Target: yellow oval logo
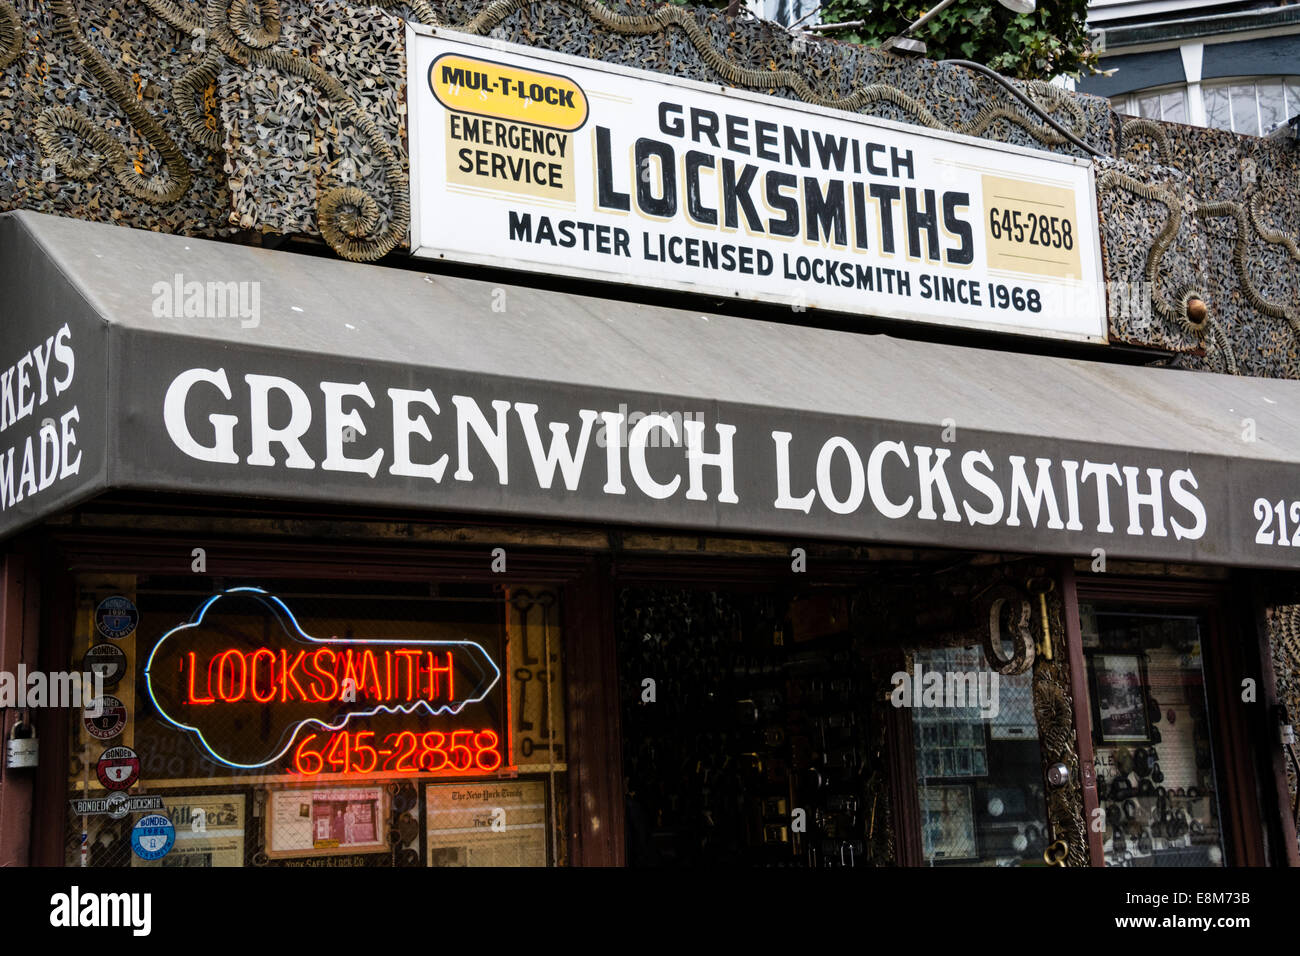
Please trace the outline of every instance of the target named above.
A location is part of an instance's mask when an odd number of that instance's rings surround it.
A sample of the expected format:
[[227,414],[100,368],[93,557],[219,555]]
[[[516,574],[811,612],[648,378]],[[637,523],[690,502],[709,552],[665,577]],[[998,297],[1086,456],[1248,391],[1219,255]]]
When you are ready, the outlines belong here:
[[584,125],[590,111],[584,92],[574,81],[562,76],[447,52],[436,58],[430,66],[428,79],[432,92],[446,109],[567,131],[576,131]]

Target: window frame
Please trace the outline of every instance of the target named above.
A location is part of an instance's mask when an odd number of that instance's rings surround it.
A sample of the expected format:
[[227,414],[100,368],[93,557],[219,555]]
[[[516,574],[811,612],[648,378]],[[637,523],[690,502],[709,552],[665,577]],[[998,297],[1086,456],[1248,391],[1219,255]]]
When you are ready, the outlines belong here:
[[[1261,74],[1230,77],[1221,77],[1189,83],[1167,84],[1130,91],[1110,97],[1111,108],[1123,116],[1134,119],[1153,119],[1164,122],[1180,122],[1184,124],[1263,138],[1292,117],[1300,114],[1300,74]],[[1174,91],[1182,91],[1184,99],[1184,120],[1180,121],[1141,116],[1138,100],[1151,95],[1161,96]],[[1232,87],[1248,86],[1254,91],[1256,132],[1243,132],[1232,127]],[[1264,129],[1259,93],[1260,84],[1277,84],[1282,91],[1284,115],[1277,125],[1268,130]],[[1206,104],[1210,92],[1223,90],[1228,99],[1228,127],[1209,124]],[[1199,113],[1203,121],[1198,124],[1192,120],[1198,111],[1194,101],[1199,101]]]
[[[1238,678],[1257,673],[1247,646],[1255,640],[1241,625],[1242,618],[1229,581],[1175,581],[1132,578],[1100,581],[1078,579],[1069,632],[1071,668],[1086,680],[1086,663],[1081,641],[1078,604],[1092,603],[1108,611],[1192,615],[1203,619],[1202,655],[1220,818],[1223,834],[1225,867],[1268,865],[1268,852],[1263,841],[1264,825],[1257,784],[1264,768],[1257,767],[1251,738],[1252,728],[1242,710]],[[1091,762],[1092,728],[1090,710],[1082,699],[1075,698],[1076,715],[1083,714],[1087,733],[1080,732],[1080,761],[1086,735]],[[1100,835],[1089,830],[1092,865],[1104,866]],[[1090,762],[1088,771],[1092,801],[1084,799],[1090,815],[1097,804],[1095,771]]]

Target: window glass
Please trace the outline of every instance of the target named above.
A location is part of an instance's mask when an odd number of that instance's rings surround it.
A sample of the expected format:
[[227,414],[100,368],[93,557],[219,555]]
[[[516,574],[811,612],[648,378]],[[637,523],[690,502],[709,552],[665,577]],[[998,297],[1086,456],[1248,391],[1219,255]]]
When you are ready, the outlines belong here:
[[1130,98],[1127,94],[1112,98],[1111,103],[1114,110],[1123,115],[1134,115],[1133,111],[1130,107]]
[[1231,127],[1234,132],[1251,135],[1260,135],[1255,88],[1253,84],[1234,84],[1229,88],[1231,103]]
[[[920,675],[923,687],[944,687],[942,706],[920,706],[912,708],[923,858],[928,865],[962,865],[1009,866],[1041,862],[1048,841],[1039,741],[1032,700],[1032,672],[1009,677],[991,672],[979,647],[916,650],[912,676]],[[962,697],[954,693],[961,685],[968,689]]]
[[1280,81],[1272,80],[1257,84],[1261,133],[1266,134],[1270,132],[1281,122],[1287,118],[1283,88]]
[[[274,579],[221,582],[211,578],[87,574],[79,577],[72,663],[101,676],[103,697],[72,715],[66,862],[73,866],[427,866],[544,865],[558,861],[558,774],[563,758],[560,645],[554,594],[456,583]],[[497,808],[504,808],[506,830],[491,827]]]
[[1086,657],[1098,793],[1104,812],[1104,852],[1107,866],[1222,866],[1224,857],[1198,618],[1192,617],[1120,613],[1085,604],[1080,607],[1081,629]]
[[1227,87],[1221,86],[1203,87],[1203,95],[1207,126],[1218,129],[1231,130],[1232,124]]
[[1138,97],[1138,115],[1144,118],[1159,120],[1161,118],[1160,107],[1161,98],[1159,94],[1152,94]]
[[1286,118],[1300,114],[1300,80],[1291,79],[1284,81],[1284,86],[1286,97]]
[[1179,89],[1161,93],[1160,104],[1161,118],[1166,122],[1186,123],[1187,119],[1186,98],[1186,90]]

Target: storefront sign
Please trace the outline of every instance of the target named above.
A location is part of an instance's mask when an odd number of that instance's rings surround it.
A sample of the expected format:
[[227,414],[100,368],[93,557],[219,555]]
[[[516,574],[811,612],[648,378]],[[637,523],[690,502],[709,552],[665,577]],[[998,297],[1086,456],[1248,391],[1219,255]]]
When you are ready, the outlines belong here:
[[[1094,557],[1098,548],[1111,557],[1268,566],[1300,565],[1300,495],[1293,470],[1280,463],[1127,447],[1050,436],[1001,434],[945,425],[861,418],[526,382],[493,382],[480,375],[350,366],[331,378],[326,357],[260,359],[225,350],[205,368],[177,348],[152,350],[149,367],[169,377],[155,386],[154,422],[161,420],[166,440],[138,430],[137,439],[154,449],[150,464],[185,488],[202,474],[210,486],[272,496],[378,501],[421,508],[707,529]],[[349,428],[358,440],[341,442]]]
[[407,38],[413,254],[543,272],[914,321],[1103,342],[1107,333],[1092,169],[1084,161],[809,105],[409,24]]
[[[0,520],[38,511],[56,501],[71,499],[93,471],[93,466],[87,468],[85,430],[93,427],[99,418],[83,420],[82,398],[102,387],[103,369],[85,369],[84,347],[100,337],[83,335],[80,327],[66,321],[57,325],[19,314],[5,319],[5,340],[0,346]],[[92,435],[89,447],[93,455],[102,445],[98,435]]]
[[498,734],[492,728],[472,727],[444,731],[377,733],[371,727],[344,730],[350,721],[385,714],[457,715],[468,705],[484,700],[500,681],[500,670],[486,650],[475,641],[314,637],[305,633],[284,601],[259,588],[239,587],[215,595],[201,605],[191,620],[165,633],[152,650],[145,671],[148,691],[159,713],[170,723],[192,733],[212,759],[235,768],[266,767],[292,751],[294,771],[310,776],[326,771],[348,773],[494,770],[501,762]]

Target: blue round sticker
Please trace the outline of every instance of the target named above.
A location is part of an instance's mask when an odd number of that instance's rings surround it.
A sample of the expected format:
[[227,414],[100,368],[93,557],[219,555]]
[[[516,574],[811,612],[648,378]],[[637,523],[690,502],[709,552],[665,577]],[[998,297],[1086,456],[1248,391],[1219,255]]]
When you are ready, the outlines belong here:
[[135,822],[132,832],[131,841],[134,853],[143,860],[151,861],[160,859],[172,849],[175,841],[175,829],[168,817],[160,814],[150,814]]
[[113,640],[120,640],[129,636],[135,631],[139,617],[138,611],[133,602],[124,596],[116,595],[106,598],[100,602],[95,611],[95,626],[100,634]]

